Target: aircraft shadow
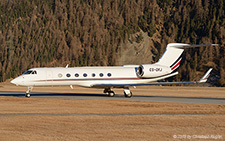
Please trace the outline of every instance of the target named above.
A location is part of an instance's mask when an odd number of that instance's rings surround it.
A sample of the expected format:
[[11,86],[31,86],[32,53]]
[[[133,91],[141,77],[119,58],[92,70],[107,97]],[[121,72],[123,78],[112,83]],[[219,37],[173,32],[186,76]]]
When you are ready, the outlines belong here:
[[[35,93],[31,93],[31,97],[33,96],[37,97],[52,96],[78,96],[91,97],[89,96],[98,97],[107,97],[107,95],[105,94],[87,93],[37,93],[33,92]],[[24,97],[25,95],[25,93],[21,93],[13,92],[15,93],[11,92],[2,92],[1,90],[0,95],[1,96],[7,96],[20,97]]]

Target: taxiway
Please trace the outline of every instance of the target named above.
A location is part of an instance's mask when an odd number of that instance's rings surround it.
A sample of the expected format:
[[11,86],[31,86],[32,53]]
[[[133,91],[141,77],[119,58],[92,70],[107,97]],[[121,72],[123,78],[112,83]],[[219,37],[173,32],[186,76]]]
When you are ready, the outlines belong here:
[[[131,98],[125,98],[122,94],[118,94],[114,96],[116,97],[108,97],[108,96],[104,94],[88,93],[63,93],[47,92],[49,93],[41,92],[35,92],[31,94],[31,98],[43,98],[62,99],[79,99],[98,100],[121,100],[140,101],[159,102],[167,102],[182,103],[186,103],[205,104],[214,104],[225,105],[225,98],[220,98],[202,97],[188,97],[168,96],[164,96],[144,95],[135,95]],[[16,91],[0,91],[0,96],[13,97],[24,97],[24,92]]]

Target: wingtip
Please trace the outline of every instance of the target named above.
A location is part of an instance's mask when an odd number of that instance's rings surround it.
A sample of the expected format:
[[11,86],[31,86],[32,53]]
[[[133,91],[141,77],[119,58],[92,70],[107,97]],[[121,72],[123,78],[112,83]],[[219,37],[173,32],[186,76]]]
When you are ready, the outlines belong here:
[[198,82],[199,83],[205,83],[209,77],[211,72],[213,69],[214,68],[210,68],[205,74]]

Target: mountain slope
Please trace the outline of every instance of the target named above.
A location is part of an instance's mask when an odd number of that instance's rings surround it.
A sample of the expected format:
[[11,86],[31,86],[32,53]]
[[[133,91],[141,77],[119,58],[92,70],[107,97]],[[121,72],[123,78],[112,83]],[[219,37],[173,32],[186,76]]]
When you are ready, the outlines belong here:
[[[7,1],[0,1],[0,81],[4,81],[9,78],[17,76],[29,68],[33,67],[54,66],[64,66],[69,63],[72,66],[76,66],[115,65],[156,62],[165,50],[167,44],[173,42],[178,42],[196,44],[219,43],[220,47],[200,48],[195,50],[191,49],[186,50],[183,61],[179,70],[180,74],[174,79],[195,80],[209,67],[214,67],[214,76],[218,76],[219,80],[216,85],[224,86],[225,82],[224,78],[225,60],[224,46],[225,42],[225,31],[224,27],[225,23],[225,5],[223,0],[199,0],[183,1],[175,0],[171,1],[167,0],[138,0],[134,1],[126,0],[98,0],[94,1],[90,0],[50,0],[46,1],[42,0],[11,0]],[[132,58],[127,54],[133,54]],[[134,61],[125,61],[130,59]]]

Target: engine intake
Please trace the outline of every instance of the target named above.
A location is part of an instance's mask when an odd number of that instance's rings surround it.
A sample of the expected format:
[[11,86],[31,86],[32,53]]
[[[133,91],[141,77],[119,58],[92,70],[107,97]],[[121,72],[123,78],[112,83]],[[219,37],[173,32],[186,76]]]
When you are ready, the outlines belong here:
[[140,77],[142,77],[144,73],[143,69],[144,69],[142,65],[140,65],[137,70],[137,75]]

